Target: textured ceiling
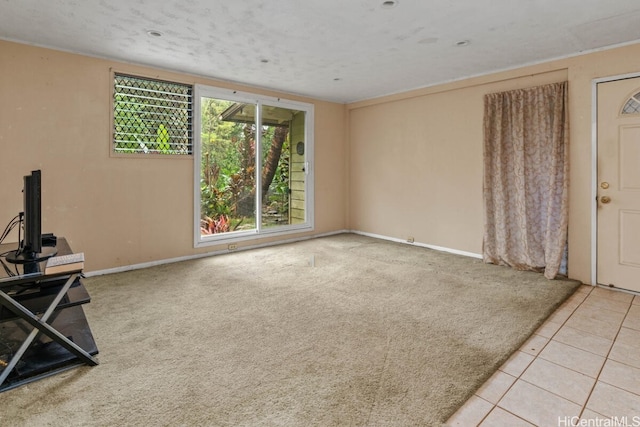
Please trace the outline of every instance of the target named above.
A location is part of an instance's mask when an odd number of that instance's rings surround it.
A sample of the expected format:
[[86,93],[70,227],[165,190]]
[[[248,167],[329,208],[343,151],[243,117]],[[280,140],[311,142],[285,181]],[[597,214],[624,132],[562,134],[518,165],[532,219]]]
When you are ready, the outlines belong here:
[[[384,7],[384,0],[172,0],[0,0],[0,38],[95,56],[148,65],[339,102],[352,102],[562,57],[640,40],[640,0],[398,0],[396,7]],[[147,34],[149,30],[159,31],[163,36],[154,37]],[[457,43],[465,39],[471,43],[458,48]]]

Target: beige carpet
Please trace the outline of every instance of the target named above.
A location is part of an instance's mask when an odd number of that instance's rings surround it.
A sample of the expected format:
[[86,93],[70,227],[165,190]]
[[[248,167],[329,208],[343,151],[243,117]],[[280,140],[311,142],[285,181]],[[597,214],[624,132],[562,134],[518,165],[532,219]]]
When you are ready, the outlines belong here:
[[453,413],[579,284],[569,281],[547,281],[542,275],[483,264],[478,260],[360,236],[346,234],[123,273],[85,279],[93,300],[85,309],[100,351],[100,366],[78,368],[0,394],[0,425],[23,426],[99,425],[106,426],[438,426]]

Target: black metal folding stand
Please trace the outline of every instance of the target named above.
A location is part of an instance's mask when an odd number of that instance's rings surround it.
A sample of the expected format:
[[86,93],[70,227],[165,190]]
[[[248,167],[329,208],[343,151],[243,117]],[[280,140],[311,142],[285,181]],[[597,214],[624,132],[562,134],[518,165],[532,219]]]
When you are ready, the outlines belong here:
[[98,351],[81,306],[91,300],[81,281],[81,270],[47,275],[42,272],[30,274],[21,274],[5,278],[0,277],[0,392],[78,365],[85,364],[91,366],[97,365],[98,361],[93,357]]
[[98,364],[95,358],[59,332],[46,322],[50,317],[79,275],[78,273],[72,273],[60,289],[43,315],[39,318],[33,313],[12,298],[4,292],[0,290],[0,303],[5,307],[11,311],[18,317],[23,319],[34,328],[6,366],[0,375],[0,386],[2,385],[29,347],[40,331],[75,355],[81,360],[87,364],[93,366]]

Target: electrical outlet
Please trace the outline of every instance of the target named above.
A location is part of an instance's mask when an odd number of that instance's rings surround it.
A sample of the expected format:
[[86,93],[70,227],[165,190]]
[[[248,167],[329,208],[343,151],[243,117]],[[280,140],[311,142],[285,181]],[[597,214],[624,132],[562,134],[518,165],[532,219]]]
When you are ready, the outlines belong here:
[[228,250],[231,251],[236,250],[237,248],[237,244],[229,244],[228,246]]
[[408,243],[414,243],[414,237],[408,237],[407,240]]

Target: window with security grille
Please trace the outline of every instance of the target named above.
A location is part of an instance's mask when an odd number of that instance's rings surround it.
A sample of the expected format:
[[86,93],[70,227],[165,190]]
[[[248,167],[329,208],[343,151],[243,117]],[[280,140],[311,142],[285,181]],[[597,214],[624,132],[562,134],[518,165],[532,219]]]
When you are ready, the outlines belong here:
[[178,83],[118,74],[114,74],[114,131],[113,148],[116,153],[159,154],[174,155],[187,155],[192,154],[192,86]]

